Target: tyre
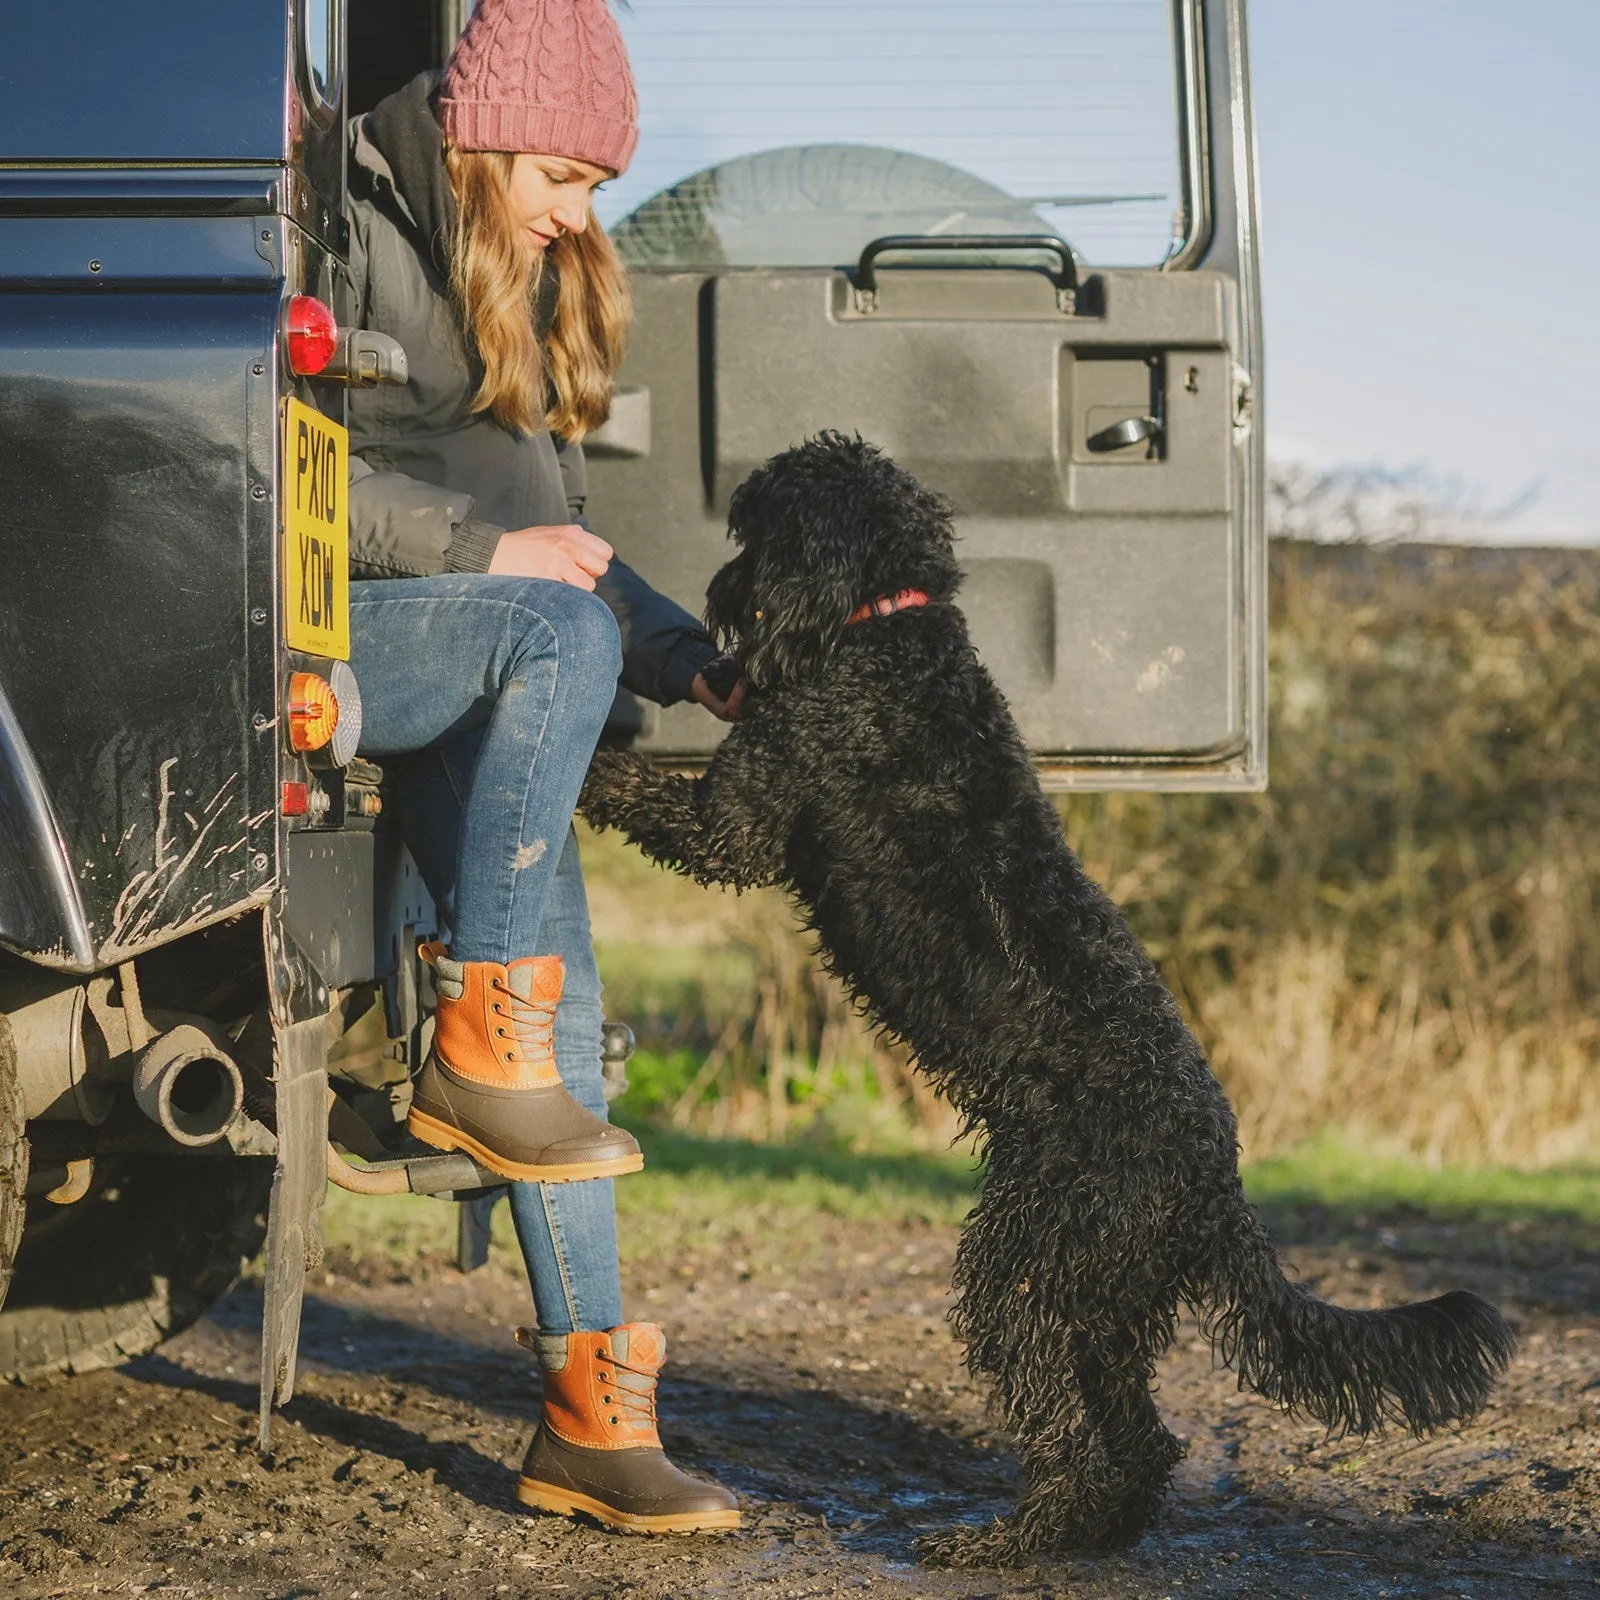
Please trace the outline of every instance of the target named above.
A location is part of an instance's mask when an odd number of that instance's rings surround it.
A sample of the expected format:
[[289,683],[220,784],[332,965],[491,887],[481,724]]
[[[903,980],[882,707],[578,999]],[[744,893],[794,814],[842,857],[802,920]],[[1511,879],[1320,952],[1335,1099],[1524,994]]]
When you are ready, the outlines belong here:
[[4,1016],[0,1016],[0,1307],[4,1307],[22,1235],[26,1207],[25,1194],[28,1166],[28,1145],[25,1135],[24,1109],[11,1030]]
[[65,1208],[33,1200],[6,1302],[0,1308],[0,1379],[26,1381],[55,1374],[86,1372],[146,1353],[196,1320],[234,1284],[264,1242],[273,1162],[257,1158],[181,1156],[120,1158],[98,1162],[94,1185],[84,1199]]

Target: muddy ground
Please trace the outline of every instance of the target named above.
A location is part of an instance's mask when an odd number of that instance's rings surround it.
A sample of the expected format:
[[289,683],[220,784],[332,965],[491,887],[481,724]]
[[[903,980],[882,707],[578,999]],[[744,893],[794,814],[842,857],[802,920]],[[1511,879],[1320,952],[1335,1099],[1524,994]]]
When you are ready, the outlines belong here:
[[536,1411],[536,1382],[508,1330],[526,1315],[525,1289],[500,1265],[463,1278],[442,1258],[407,1268],[336,1254],[311,1287],[300,1392],[276,1427],[276,1455],[264,1466],[253,1449],[258,1290],[246,1282],[196,1328],[128,1368],[0,1394],[0,1594],[26,1600],[99,1593],[349,1600],[378,1597],[552,1597],[1067,1596],[1527,1597],[1600,1595],[1600,1242],[1540,1236],[1539,1227],[1451,1228],[1418,1216],[1346,1219],[1312,1213],[1272,1219],[1292,1266],[1347,1305],[1375,1304],[1466,1285],[1497,1298],[1518,1324],[1523,1348],[1505,1386],[1479,1423],[1434,1440],[1337,1445],[1236,1390],[1188,1328],[1162,1370],[1161,1407],[1189,1448],[1160,1524],[1131,1554],[1051,1563],[1021,1572],[932,1573],[915,1562],[918,1531],[1000,1509],[1014,1486],[1014,1466],[963,1371],[943,1319],[953,1230],[820,1221],[791,1266],[750,1264],[711,1249],[628,1275],[633,1314],[660,1319],[674,1343],[662,1404],[666,1442],[683,1463],[718,1475],[743,1497],[746,1527],[722,1538],[643,1541],[517,1510],[513,1475]]

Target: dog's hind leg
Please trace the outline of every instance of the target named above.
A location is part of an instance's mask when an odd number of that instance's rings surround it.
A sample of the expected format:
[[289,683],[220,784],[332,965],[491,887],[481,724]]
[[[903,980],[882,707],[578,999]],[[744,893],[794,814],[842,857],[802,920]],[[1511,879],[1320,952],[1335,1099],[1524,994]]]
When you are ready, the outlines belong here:
[[930,1564],[951,1567],[988,1567],[1014,1565],[1043,1550],[1095,1549],[1094,1525],[1081,1519],[1080,1510],[1098,1499],[1097,1489],[1104,1477],[1104,1461],[1067,1369],[1062,1369],[1049,1394],[1033,1394],[1026,1431],[1017,1437],[1028,1484],[1015,1510],[984,1525],[960,1525],[919,1540],[918,1551]]
[[1151,1391],[1154,1361],[1146,1342],[1130,1333],[1109,1349],[1102,1346],[1080,1363],[1079,1374],[1085,1412],[1105,1464],[1105,1479],[1096,1506],[1083,1508],[1080,1515],[1096,1524],[1096,1547],[1109,1550],[1135,1544],[1155,1518],[1173,1471],[1185,1453],[1181,1444],[1164,1426]]
[[1101,1552],[1135,1544],[1153,1520],[1183,1448],[1163,1424],[1150,1391],[1152,1363],[1139,1339],[1129,1332],[1110,1344],[1094,1344],[1080,1333],[1073,1358],[1062,1363],[1050,1382],[1033,1386],[1008,1407],[1026,1471],[1026,1488],[1013,1512],[983,1527],[960,1527],[923,1540],[919,1549],[934,1564],[955,1566],[1010,1565],[1042,1552]]

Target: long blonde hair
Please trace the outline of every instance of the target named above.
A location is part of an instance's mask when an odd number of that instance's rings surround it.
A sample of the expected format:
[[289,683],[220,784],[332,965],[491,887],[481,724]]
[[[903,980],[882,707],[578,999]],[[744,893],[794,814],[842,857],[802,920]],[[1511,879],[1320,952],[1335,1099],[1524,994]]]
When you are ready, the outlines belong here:
[[[473,413],[487,411],[504,426],[527,434],[536,431],[541,419],[555,433],[575,441],[604,422],[610,411],[613,380],[624,354],[631,307],[625,272],[610,240],[592,214],[582,233],[566,234],[531,259],[510,213],[508,197],[513,158],[510,153],[470,151],[446,146],[445,164],[457,204],[457,223],[451,258],[451,291],[464,325],[471,333],[484,374],[471,406]],[[541,339],[536,319],[547,259],[558,275],[558,291],[553,320]]]

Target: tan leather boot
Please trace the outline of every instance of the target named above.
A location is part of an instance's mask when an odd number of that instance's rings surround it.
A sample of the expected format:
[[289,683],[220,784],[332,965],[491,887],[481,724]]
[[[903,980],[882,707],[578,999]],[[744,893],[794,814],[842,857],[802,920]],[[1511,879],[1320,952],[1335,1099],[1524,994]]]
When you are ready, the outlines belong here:
[[553,1028],[564,982],[560,957],[525,958],[508,964],[455,962],[447,957],[441,944],[428,944],[419,952],[434,969],[438,1000],[433,1047],[415,1083],[407,1128],[418,1138],[440,1149],[463,1151],[499,1175],[513,1180],[551,1182],[616,1176],[640,1170],[644,1157],[632,1136],[582,1107],[564,1088],[553,1055]]
[[583,1512],[614,1528],[643,1533],[688,1533],[731,1529],[740,1525],[736,1499],[719,1485],[685,1474],[667,1459],[656,1428],[655,1391],[666,1348],[663,1330],[651,1323],[629,1323],[607,1331],[545,1336],[525,1327],[516,1331],[517,1342],[537,1353],[544,1373],[543,1415],[523,1465],[516,1496],[526,1506],[569,1516]]

